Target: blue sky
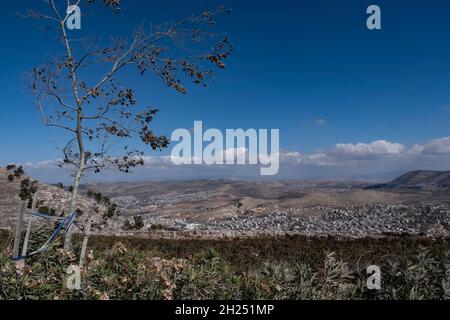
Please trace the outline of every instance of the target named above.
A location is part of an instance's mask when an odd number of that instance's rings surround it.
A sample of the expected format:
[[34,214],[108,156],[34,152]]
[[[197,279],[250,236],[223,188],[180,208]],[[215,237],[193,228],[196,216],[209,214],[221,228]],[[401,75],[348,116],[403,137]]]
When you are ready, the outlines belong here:
[[[225,3],[234,11],[218,21],[218,31],[227,33],[236,48],[224,71],[216,73],[215,82],[207,88],[191,87],[188,95],[180,95],[167,88],[156,78],[130,77],[128,85],[135,87],[140,102],[158,107],[161,111],[155,122],[156,132],[169,135],[175,128],[192,128],[194,120],[202,120],[206,127],[223,129],[230,128],[280,128],[282,150],[308,155],[325,153],[336,157],[336,144],[345,144],[347,151],[358,144],[370,151],[371,143],[379,140],[404,146],[401,155],[410,154],[415,145],[434,146],[439,142],[439,159],[425,160],[417,157],[402,168],[403,162],[373,169],[374,174],[411,168],[448,169],[447,140],[436,140],[449,137],[450,103],[450,1],[356,1],[297,1],[289,0],[268,1],[232,0]],[[15,12],[42,6],[42,0],[4,2],[0,14],[2,25],[0,35],[3,45],[0,54],[0,85],[1,89],[0,128],[0,164],[29,162],[36,163],[61,157],[55,148],[66,138],[59,131],[44,127],[33,105],[33,98],[26,86],[26,71],[41,64],[45,58],[57,52],[58,47],[48,34],[41,32],[37,21],[16,19]],[[80,35],[93,34],[107,40],[111,34],[125,35],[144,20],[157,22],[173,21],[217,4],[208,0],[146,1],[125,1],[119,16],[104,10],[83,18]],[[382,12],[382,30],[370,31],[366,28],[366,8],[371,4],[380,5]],[[322,170],[331,176],[342,169]],[[159,156],[149,151],[147,156]]]

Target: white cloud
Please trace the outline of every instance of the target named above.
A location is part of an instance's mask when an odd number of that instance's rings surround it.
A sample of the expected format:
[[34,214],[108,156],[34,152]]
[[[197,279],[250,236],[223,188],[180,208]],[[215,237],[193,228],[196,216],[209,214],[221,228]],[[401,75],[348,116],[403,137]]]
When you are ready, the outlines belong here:
[[331,157],[326,154],[327,153],[321,152],[320,151],[312,154],[306,154],[302,155],[298,158],[297,163],[300,165],[318,166],[322,166],[333,165],[336,161]]
[[353,158],[354,157],[358,158],[386,156],[393,156],[402,154],[406,149],[404,145],[383,140],[379,140],[369,143],[359,143],[355,144],[347,143],[348,144],[341,143],[337,144],[329,153],[333,155],[338,156]]
[[422,154],[424,150],[424,146],[419,144],[414,144],[408,151],[407,149],[407,154],[410,155],[418,155]]
[[325,125],[327,123],[326,119],[322,118],[317,119],[315,120],[315,124],[321,126]]
[[42,169],[55,168],[59,168],[62,163],[63,165],[63,161],[60,159],[56,159],[58,160],[47,160],[34,163],[32,162],[28,162],[23,164],[23,166],[26,168],[35,169],[44,168]]
[[[404,144],[382,140],[366,143],[339,143],[331,148],[310,153],[303,153],[296,151],[280,151],[280,175],[275,177],[282,178],[329,177],[345,175],[349,177],[358,177],[364,174],[405,171],[415,169],[450,170],[450,137],[446,137],[419,144],[415,144],[408,148]],[[218,178],[227,177],[238,178],[259,177],[259,166],[251,165],[246,166],[228,165],[187,165],[175,166],[172,161],[171,156],[145,156],[144,161],[144,166],[136,169],[134,175],[121,175],[111,170],[106,170],[104,174],[109,180],[126,179],[130,180],[137,179],[147,179],[156,178],[161,179],[182,178]],[[45,181],[50,179],[44,177],[50,176],[54,179],[59,180],[58,174],[67,175],[69,171],[58,169],[59,160],[49,160],[36,163],[24,163],[25,170]],[[243,155],[249,152],[245,149],[237,149],[237,154]],[[227,154],[236,150],[226,150],[223,155]],[[98,176],[91,175],[94,181]]]
[[444,137],[446,138],[435,139],[431,141],[426,143],[422,146],[423,148],[422,153],[426,155],[449,155],[450,153],[450,137]]

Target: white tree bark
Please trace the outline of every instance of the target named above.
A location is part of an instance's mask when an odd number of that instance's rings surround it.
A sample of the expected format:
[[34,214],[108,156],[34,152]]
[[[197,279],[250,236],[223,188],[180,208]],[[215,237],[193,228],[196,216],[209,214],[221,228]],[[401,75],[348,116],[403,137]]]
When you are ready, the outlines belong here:
[[[77,171],[74,180],[73,188],[70,206],[69,213],[70,214],[76,210],[77,208],[77,204],[79,189],[80,182],[82,175],[84,167],[84,160],[85,162],[84,152],[83,152],[81,157],[80,158],[80,166]],[[64,246],[64,250],[69,251],[72,249],[72,241],[73,229],[73,225],[71,225],[66,231],[65,235]]]

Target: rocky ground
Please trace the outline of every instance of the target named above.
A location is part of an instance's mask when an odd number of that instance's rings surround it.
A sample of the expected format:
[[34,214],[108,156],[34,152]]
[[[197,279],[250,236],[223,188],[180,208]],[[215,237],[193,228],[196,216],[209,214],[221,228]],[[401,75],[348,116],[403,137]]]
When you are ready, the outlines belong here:
[[[17,217],[23,202],[19,196],[21,189],[21,182],[28,178],[35,186],[37,190],[38,208],[47,208],[54,211],[54,215],[65,215],[69,212],[71,193],[67,189],[63,189],[56,186],[49,185],[42,183],[24,175],[20,177],[15,177],[13,181],[9,181],[8,177],[11,173],[4,169],[0,168],[0,229],[8,229],[15,228]],[[105,211],[105,207],[88,198],[80,195],[77,207],[83,212],[80,222],[89,215],[99,225],[102,221],[102,216]],[[27,209],[27,212],[31,211]]]
[[202,228],[241,230],[251,231],[256,230],[268,230],[285,231],[309,235],[320,234],[363,236],[370,234],[383,234],[387,233],[400,234],[404,233],[413,234],[419,234],[427,236],[437,236],[448,235],[450,230],[450,207],[445,205],[435,206],[420,206],[390,205],[386,206],[380,205],[372,205],[363,207],[352,207],[340,209],[331,209],[324,215],[320,217],[304,217],[293,214],[293,210],[275,210],[267,215],[246,217],[242,219],[234,218],[223,221],[211,221]]
[[139,233],[161,232],[166,233],[172,231],[186,232],[198,235],[206,235],[231,236],[235,235],[246,236],[266,234],[267,235],[293,234],[306,235],[329,235],[359,237],[385,235],[405,234],[432,237],[445,237],[450,235],[450,205],[421,205],[417,206],[395,205],[369,205],[361,207],[350,207],[338,209],[328,209],[326,213],[320,216],[307,216],[302,214],[303,210],[293,209],[278,209],[266,214],[237,215],[226,219],[210,219],[205,223],[198,223],[194,221],[174,219],[170,217],[164,217],[152,215],[144,216],[145,225]]
[[138,216],[143,219],[144,227],[137,232],[144,234],[168,234],[175,232],[200,236],[249,236],[262,234],[275,235],[290,234],[313,235],[338,235],[360,237],[388,234],[408,234],[432,237],[448,236],[450,231],[450,192],[435,192],[404,189],[374,190],[361,183],[344,183],[288,181],[278,182],[248,182],[223,180],[219,181],[169,182],[120,185],[120,194],[115,189],[114,184],[99,184],[92,187],[107,193],[121,207],[126,208],[126,214],[116,221],[116,225],[113,229],[119,232],[122,221]]

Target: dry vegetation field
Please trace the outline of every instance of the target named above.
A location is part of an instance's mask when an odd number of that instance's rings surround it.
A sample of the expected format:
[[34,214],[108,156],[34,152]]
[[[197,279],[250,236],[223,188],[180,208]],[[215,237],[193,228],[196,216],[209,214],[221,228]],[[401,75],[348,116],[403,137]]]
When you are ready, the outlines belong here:
[[[10,259],[9,253],[10,235],[3,233],[1,239],[1,277],[0,299],[251,299],[450,299],[450,260],[449,239],[434,240],[410,237],[394,237],[358,239],[341,239],[330,237],[292,237],[257,239],[237,239],[226,241],[176,240],[154,240],[130,238],[93,237],[90,242],[90,254],[82,271],[83,285],[81,290],[70,291],[65,287],[66,269],[69,265],[77,262],[77,257],[58,250],[58,245],[47,253],[28,261],[25,268],[17,271]],[[367,290],[366,282],[367,276],[365,267],[372,264],[380,265],[382,272],[382,290]]]

